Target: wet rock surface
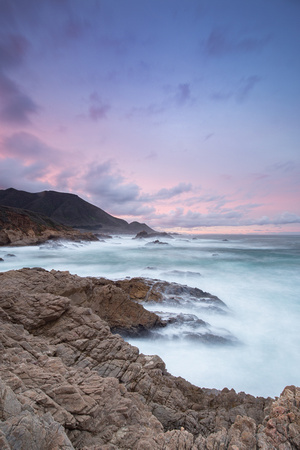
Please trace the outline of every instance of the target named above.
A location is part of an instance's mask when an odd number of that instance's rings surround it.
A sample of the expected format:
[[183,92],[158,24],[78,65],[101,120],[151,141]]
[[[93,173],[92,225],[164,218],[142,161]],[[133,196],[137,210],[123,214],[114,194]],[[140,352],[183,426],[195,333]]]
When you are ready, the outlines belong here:
[[[213,314],[228,314],[229,311],[225,303],[217,297],[212,295],[197,288],[193,288],[185,285],[158,280],[139,278],[134,278],[130,280],[122,280],[115,283],[127,292],[132,300],[144,303],[147,305],[155,306],[155,312],[167,325],[166,330],[157,329],[145,336],[153,339],[174,340],[183,340],[201,343],[208,345],[236,345],[240,343],[228,330],[220,329],[216,329],[195,314],[182,314],[181,309],[187,307],[192,307],[198,314],[202,312]],[[178,313],[170,312],[165,312],[167,307],[178,309]],[[159,309],[160,305],[164,305],[164,311]],[[127,335],[121,332],[123,336],[127,337]]]
[[[126,328],[132,314],[133,326],[156,327],[159,322],[156,315],[144,315],[142,306],[131,300],[128,291],[130,285],[130,295],[140,296],[144,288],[142,280],[128,281],[115,283],[104,279],[82,278],[67,272],[47,271],[40,269],[24,269],[0,274],[0,449],[105,449],[236,449],[298,449],[300,444],[300,388],[288,386],[277,400],[260,398],[226,389],[221,391],[196,387],[183,379],[169,374],[163,361],[157,356],[146,356],[111,331],[119,323]],[[142,308],[137,314],[135,306]]]

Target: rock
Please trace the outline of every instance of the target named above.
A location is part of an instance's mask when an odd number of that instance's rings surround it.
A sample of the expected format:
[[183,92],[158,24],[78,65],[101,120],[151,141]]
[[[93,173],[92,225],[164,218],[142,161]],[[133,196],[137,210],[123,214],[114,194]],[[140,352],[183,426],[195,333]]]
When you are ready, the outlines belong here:
[[24,406],[17,398],[13,391],[0,379],[0,448],[6,450],[14,449],[47,450],[61,449],[68,450],[75,449],[66,434],[64,429],[57,421],[56,423],[50,413],[42,414],[40,416],[36,415],[32,409],[26,405]]
[[147,302],[151,302],[175,304],[180,304],[184,301],[186,303],[194,303],[196,299],[198,305],[203,304],[207,310],[216,311],[220,313],[227,313],[227,305],[217,297],[201,290],[197,288],[194,288],[176,283],[170,283],[165,281],[137,278],[133,278],[129,280],[125,279],[117,282],[116,285],[120,287],[127,292],[132,300]]
[[169,234],[165,232],[148,232],[143,230],[143,231],[138,232],[134,238],[132,239],[140,239],[158,237],[165,237],[173,239],[173,237]]
[[135,310],[129,306],[130,296],[141,297],[150,287],[140,279],[115,283],[106,279],[83,278],[63,272],[34,269],[24,269],[0,273],[0,449],[83,449],[87,450],[138,449],[232,449],[294,449],[299,448],[300,424],[300,389],[293,386],[287,387],[278,400],[258,398],[226,389],[222,391],[197,387],[183,379],[169,374],[163,361],[157,356],[144,355],[110,330],[122,312],[122,303],[128,303],[126,324],[131,314],[135,317]]
[[20,246],[40,244],[49,240],[62,239],[76,241],[98,241],[97,237],[91,233],[82,233],[69,227],[56,223],[44,215],[20,209],[0,205],[0,225],[1,229],[0,234],[0,246],[7,246],[9,245]]
[[168,243],[159,241],[160,240],[156,240],[151,242],[150,242],[146,244],[148,246],[155,245],[159,244],[157,245],[169,245]]

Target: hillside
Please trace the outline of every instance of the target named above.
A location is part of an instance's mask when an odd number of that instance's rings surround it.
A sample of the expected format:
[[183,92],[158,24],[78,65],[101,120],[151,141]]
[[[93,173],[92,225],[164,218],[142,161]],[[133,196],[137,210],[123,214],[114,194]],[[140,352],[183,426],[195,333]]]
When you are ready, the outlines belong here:
[[0,205],[24,209],[43,214],[58,223],[69,226],[82,229],[96,231],[103,231],[121,233],[128,233],[132,234],[141,231],[154,231],[145,224],[134,222],[129,224],[124,220],[115,217],[107,213],[103,210],[87,202],[74,194],[51,191],[45,191],[37,193],[31,193],[10,188],[5,190],[0,190]]
[[18,208],[9,207],[0,205],[0,246],[13,245],[31,245],[45,242],[50,239],[85,240],[97,240],[97,237],[91,233],[82,233],[69,227],[56,223],[48,217],[38,213]]

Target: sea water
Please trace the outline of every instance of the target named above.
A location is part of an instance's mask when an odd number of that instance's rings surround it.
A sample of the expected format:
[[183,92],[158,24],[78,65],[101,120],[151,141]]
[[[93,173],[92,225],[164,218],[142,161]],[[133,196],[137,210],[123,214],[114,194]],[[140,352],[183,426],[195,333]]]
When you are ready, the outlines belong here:
[[152,243],[148,240],[133,239],[129,236],[116,236],[103,242],[79,243],[55,242],[33,247],[0,247],[1,271],[26,267],[42,267],[46,269],[66,270],[81,276],[100,276],[115,280],[127,277],[144,277],[168,281],[199,288],[219,297],[228,307],[226,314],[200,308],[197,302],[191,303],[184,300],[179,304],[150,304],[145,307],[162,315],[189,314],[208,323],[209,329],[218,335],[234,337],[234,345],[215,344],[183,339],[186,324],[178,325],[174,333],[174,327],[168,327],[156,338],[129,338],[129,342],[137,347],[145,354],[157,354],[164,360],[168,371],[174,375],[181,376],[201,387],[222,389],[226,387],[258,396],[278,396],[286,385],[300,385],[300,236],[261,236],[253,235],[225,236],[220,235],[178,236],[171,238],[159,238],[162,243]]

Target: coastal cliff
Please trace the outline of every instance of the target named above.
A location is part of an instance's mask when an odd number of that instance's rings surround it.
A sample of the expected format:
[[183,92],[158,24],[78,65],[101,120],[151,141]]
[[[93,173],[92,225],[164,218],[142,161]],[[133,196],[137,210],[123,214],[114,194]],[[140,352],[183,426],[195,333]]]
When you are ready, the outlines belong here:
[[87,232],[84,233],[63,225],[61,225],[52,220],[48,217],[34,212],[0,205],[0,246],[10,246],[8,245],[20,246],[33,245],[43,243],[49,240],[58,239],[63,239],[75,241],[94,241],[98,240],[94,234]]
[[82,230],[102,233],[133,234],[143,231],[152,233],[154,231],[144,223],[135,222],[129,223],[122,219],[112,216],[100,208],[82,199],[75,194],[52,191],[45,191],[36,193],[32,193],[11,188],[4,190],[0,190],[0,205],[16,208],[24,209],[28,211],[46,216],[55,223]]
[[[0,274],[0,448],[7,449],[53,450],[58,449],[112,450],[117,449],[246,449],[298,449],[300,445],[300,389],[294,386],[286,387],[280,397],[274,400],[236,392],[225,388],[221,391],[196,387],[180,377],[173,377],[167,370],[163,361],[157,356],[145,356],[112,331],[137,333],[168,325],[155,314],[145,310],[142,305],[151,290],[152,300],[161,301],[158,288],[141,279],[114,282],[101,278],[84,278],[64,272],[35,269],[21,269]],[[219,304],[217,298],[211,296],[209,301]]]

